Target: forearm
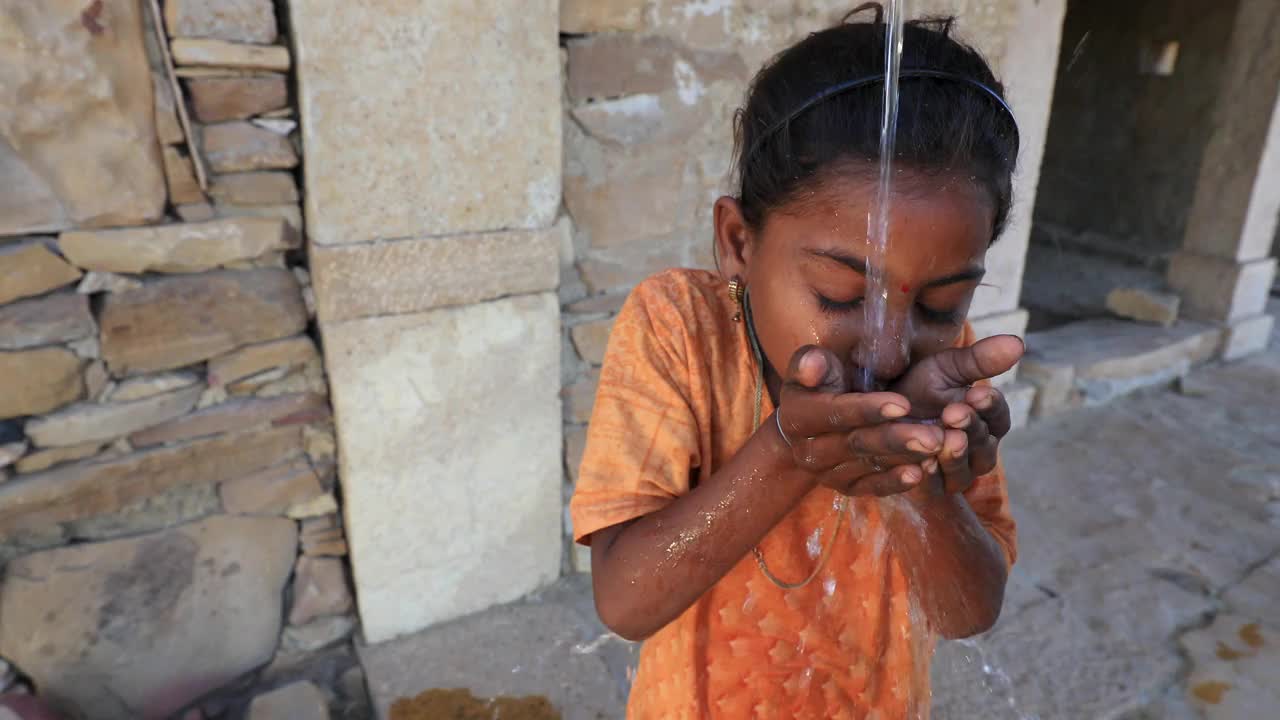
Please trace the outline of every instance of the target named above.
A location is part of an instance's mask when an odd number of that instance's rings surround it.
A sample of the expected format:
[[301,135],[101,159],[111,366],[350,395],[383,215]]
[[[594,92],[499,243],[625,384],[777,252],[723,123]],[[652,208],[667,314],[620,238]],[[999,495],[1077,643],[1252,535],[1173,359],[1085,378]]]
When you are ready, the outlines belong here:
[[922,490],[888,499],[883,504],[890,536],[908,581],[932,627],[948,639],[962,638],[984,632],[994,625],[1001,609],[1008,570],[1002,547],[982,524],[963,496],[956,494],[927,494]]
[[617,633],[632,640],[645,639],[680,615],[730,570],[815,486],[811,475],[795,468],[785,444],[768,423],[728,462],[690,492],[660,510],[626,524],[595,533],[592,542],[593,581],[598,612],[605,624]]

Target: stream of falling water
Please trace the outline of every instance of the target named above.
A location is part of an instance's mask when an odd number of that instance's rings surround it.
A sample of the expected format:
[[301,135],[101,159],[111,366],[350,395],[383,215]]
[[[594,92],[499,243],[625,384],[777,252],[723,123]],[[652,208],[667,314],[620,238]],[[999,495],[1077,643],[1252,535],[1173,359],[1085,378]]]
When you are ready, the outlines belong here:
[[863,374],[861,381],[863,390],[871,390],[875,385],[874,374],[886,340],[882,331],[885,325],[889,289],[885,271],[889,233],[894,154],[898,120],[899,78],[903,45],[904,0],[888,0],[885,19],[885,79],[883,85],[883,109],[880,134],[878,181],[874,212],[869,212],[867,219],[868,252],[867,263],[867,287],[864,299],[865,326],[870,345],[860,363]]

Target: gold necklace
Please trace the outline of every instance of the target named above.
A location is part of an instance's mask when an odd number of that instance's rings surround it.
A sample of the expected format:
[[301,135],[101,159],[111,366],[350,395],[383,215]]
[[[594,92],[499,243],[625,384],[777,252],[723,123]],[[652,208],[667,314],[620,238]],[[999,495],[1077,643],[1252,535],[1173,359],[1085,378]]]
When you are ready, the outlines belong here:
[[[777,587],[788,590],[803,588],[815,579],[825,565],[834,548],[836,539],[842,527],[848,500],[847,496],[841,495],[835,508],[836,520],[834,531],[822,551],[814,568],[809,575],[799,582],[790,582],[780,579],[770,570],[758,545],[752,548],[758,567],[764,576]],[[764,386],[764,359],[754,329],[754,324],[749,302],[749,291],[743,291],[742,305],[748,339],[756,364],[756,377],[753,420],[752,424],[753,432],[760,427]]]

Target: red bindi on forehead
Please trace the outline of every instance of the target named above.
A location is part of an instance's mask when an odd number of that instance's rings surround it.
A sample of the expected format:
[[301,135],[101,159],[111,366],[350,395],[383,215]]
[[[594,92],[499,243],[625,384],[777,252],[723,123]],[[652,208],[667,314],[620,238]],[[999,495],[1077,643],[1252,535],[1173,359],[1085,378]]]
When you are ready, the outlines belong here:
[[905,294],[910,292],[911,286],[906,283],[901,284],[901,292]]

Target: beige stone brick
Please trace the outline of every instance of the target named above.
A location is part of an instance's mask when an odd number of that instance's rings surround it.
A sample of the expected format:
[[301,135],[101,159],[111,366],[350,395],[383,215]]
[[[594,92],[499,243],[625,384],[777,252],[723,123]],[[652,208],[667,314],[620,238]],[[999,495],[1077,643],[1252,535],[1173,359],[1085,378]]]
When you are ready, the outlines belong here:
[[193,164],[191,159],[184,151],[172,146],[165,146],[162,150],[166,180],[170,202],[176,205],[189,204],[203,202],[205,197],[196,178]]
[[45,241],[37,238],[0,247],[0,305],[20,298],[39,295],[74,282],[81,277],[81,272],[50,250]]
[[199,223],[188,223],[99,231],[75,231],[63,233],[59,241],[60,250],[73,262],[82,267],[96,271],[135,274],[146,272],[189,273],[214,269],[237,261],[253,259],[272,253],[298,248],[301,237],[281,220],[268,218],[232,218]]
[[154,93],[154,103],[155,119],[158,138],[163,145],[172,145],[186,142],[186,137],[179,120],[173,94],[172,86],[164,75],[158,72],[152,72],[152,82]]
[[1181,301],[1178,296],[1142,288],[1117,288],[1109,293],[1106,300],[1107,308],[1119,317],[1138,321],[1158,324],[1169,328],[1177,319]]
[[738,53],[694,51],[679,47],[666,37],[631,34],[604,34],[569,43],[567,89],[572,100],[612,98],[645,93],[660,93],[689,82],[688,78],[696,78],[696,82],[704,86],[718,80],[727,79],[744,85],[750,74]]
[[208,365],[208,381],[210,385],[226,385],[274,368],[296,369],[308,364],[320,362],[319,354],[310,336],[301,336],[246,346],[226,355],[211,359]]
[[165,25],[169,34],[176,37],[212,38],[235,42],[270,44],[276,40],[278,33],[274,6],[271,0],[166,0],[164,9]]
[[311,557],[304,555],[297,560],[294,573],[293,602],[289,612],[289,625],[302,625],[320,617],[346,614],[355,607],[349,590],[343,561],[337,558]]
[[585,450],[587,430],[586,426],[571,426],[565,429],[564,437],[565,449],[565,463],[571,482],[576,485],[581,463]]
[[176,211],[180,219],[185,222],[201,222],[211,220],[215,218],[215,213],[212,204],[207,202],[196,203],[176,206]]
[[1225,328],[1222,355],[1223,359],[1229,361],[1239,359],[1262,351],[1268,346],[1275,324],[1275,315],[1263,314],[1254,317],[1242,319]]
[[572,34],[640,30],[643,26],[643,16],[645,5],[642,0],[561,0],[560,5],[560,32]]
[[228,173],[259,170],[288,169],[298,165],[299,160],[293,145],[288,138],[243,121],[234,121],[204,127],[201,133],[201,148],[211,170],[216,173]]
[[178,368],[229,352],[241,346],[296,335],[306,327],[307,318],[296,279],[286,270],[266,269],[245,271],[217,271],[205,274],[149,280],[140,290],[106,294],[99,319],[103,356],[114,375],[120,376]]
[[73,353],[61,348],[40,348],[13,352],[0,352],[0,420],[49,412],[81,398],[84,394],[84,383],[82,373],[83,361]]
[[575,347],[582,359],[596,366],[602,365],[613,321],[612,317],[587,322],[576,325],[570,331],[572,340]]
[[140,400],[196,385],[200,382],[200,377],[194,372],[179,371],[140,376],[123,381],[104,394],[103,402],[123,403]]
[[304,227],[301,207],[297,204],[271,205],[236,205],[217,202],[214,208],[215,214],[219,217],[253,217],[276,218],[282,219],[295,230],[300,231]]
[[231,514],[253,514],[282,515],[290,508],[300,503],[313,500],[324,494],[318,475],[304,456],[288,462],[264,469],[243,477],[225,481],[219,487],[219,493],[224,509]]
[[1007,386],[1002,389],[1010,409],[1011,423],[1011,428],[1016,429],[1024,427],[1029,423],[1037,392],[1037,387],[1031,383],[1019,382]]
[[253,116],[285,107],[288,103],[288,90],[285,76],[280,74],[241,77],[222,77],[191,79],[185,82],[195,117],[199,122],[210,123],[247,119]]
[[565,404],[566,420],[573,423],[585,423],[589,421],[593,407],[599,380],[599,370],[593,369],[585,373],[576,381],[565,388],[562,393]]
[[220,436],[175,447],[150,450],[100,462],[81,462],[26,476],[23,482],[0,486],[0,538],[19,531],[111,513],[133,502],[178,486],[217,482],[242,476],[297,456],[302,452],[300,429],[293,427],[227,436]]
[[310,682],[298,681],[261,694],[254,698],[250,705],[246,720],[282,720],[286,718],[293,720],[330,720],[328,700],[324,692]]
[[0,306],[0,350],[18,350],[75,341],[94,336],[97,330],[86,296],[67,291],[36,298],[24,300]]
[[298,203],[299,195],[296,182],[290,172],[252,172],[227,174],[213,177],[209,191],[210,196],[221,203],[236,205],[284,205]]
[[290,5],[294,41],[299,53],[298,81],[306,161],[306,213],[317,245],[353,244],[385,239],[546,227],[552,223],[561,204],[561,84],[558,39],[558,2],[551,0],[442,0],[415,5],[411,13],[393,3],[337,3],[322,7]]
[[469,235],[375,243],[340,247],[311,247],[311,268],[321,322],[328,323],[364,317],[418,312],[440,306],[473,303],[507,295],[523,294],[554,289],[559,281],[559,246],[567,227],[563,222],[548,230]]
[[98,453],[103,447],[102,443],[93,442],[80,445],[40,450],[32,452],[20,459],[15,466],[20,474],[39,472],[64,463],[79,460],[90,457]]
[[1244,263],[1182,251],[1171,257],[1168,273],[1168,282],[1181,295],[1186,314],[1189,318],[1226,323],[1260,314],[1264,310],[1276,272],[1276,258],[1268,258]]
[[[409,315],[355,320],[328,325],[324,331],[326,364],[333,381],[347,534],[357,561],[354,569],[364,634],[373,643],[515,598],[558,576],[562,554],[561,503],[562,473],[558,303],[553,293],[546,293]],[[475,514],[477,498],[483,498],[484,513]],[[453,587],[453,593],[434,592],[438,587]],[[432,497],[429,508],[419,500]]]
[[1070,364],[1049,361],[1033,354],[1021,360],[1020,379],[1034,387],[1036,391],[1032,407],[1033,415],[1037,418],[1049,417],[1080,405],[1080,397],[1074,386],[1074,367]]
[[289,48],[276,45],[259,45],[238,43],[209,39],[176,38],[171,41],[172,56],[176,64],[184,66],[223,68],[243,70],[288,71],[291,64]]

